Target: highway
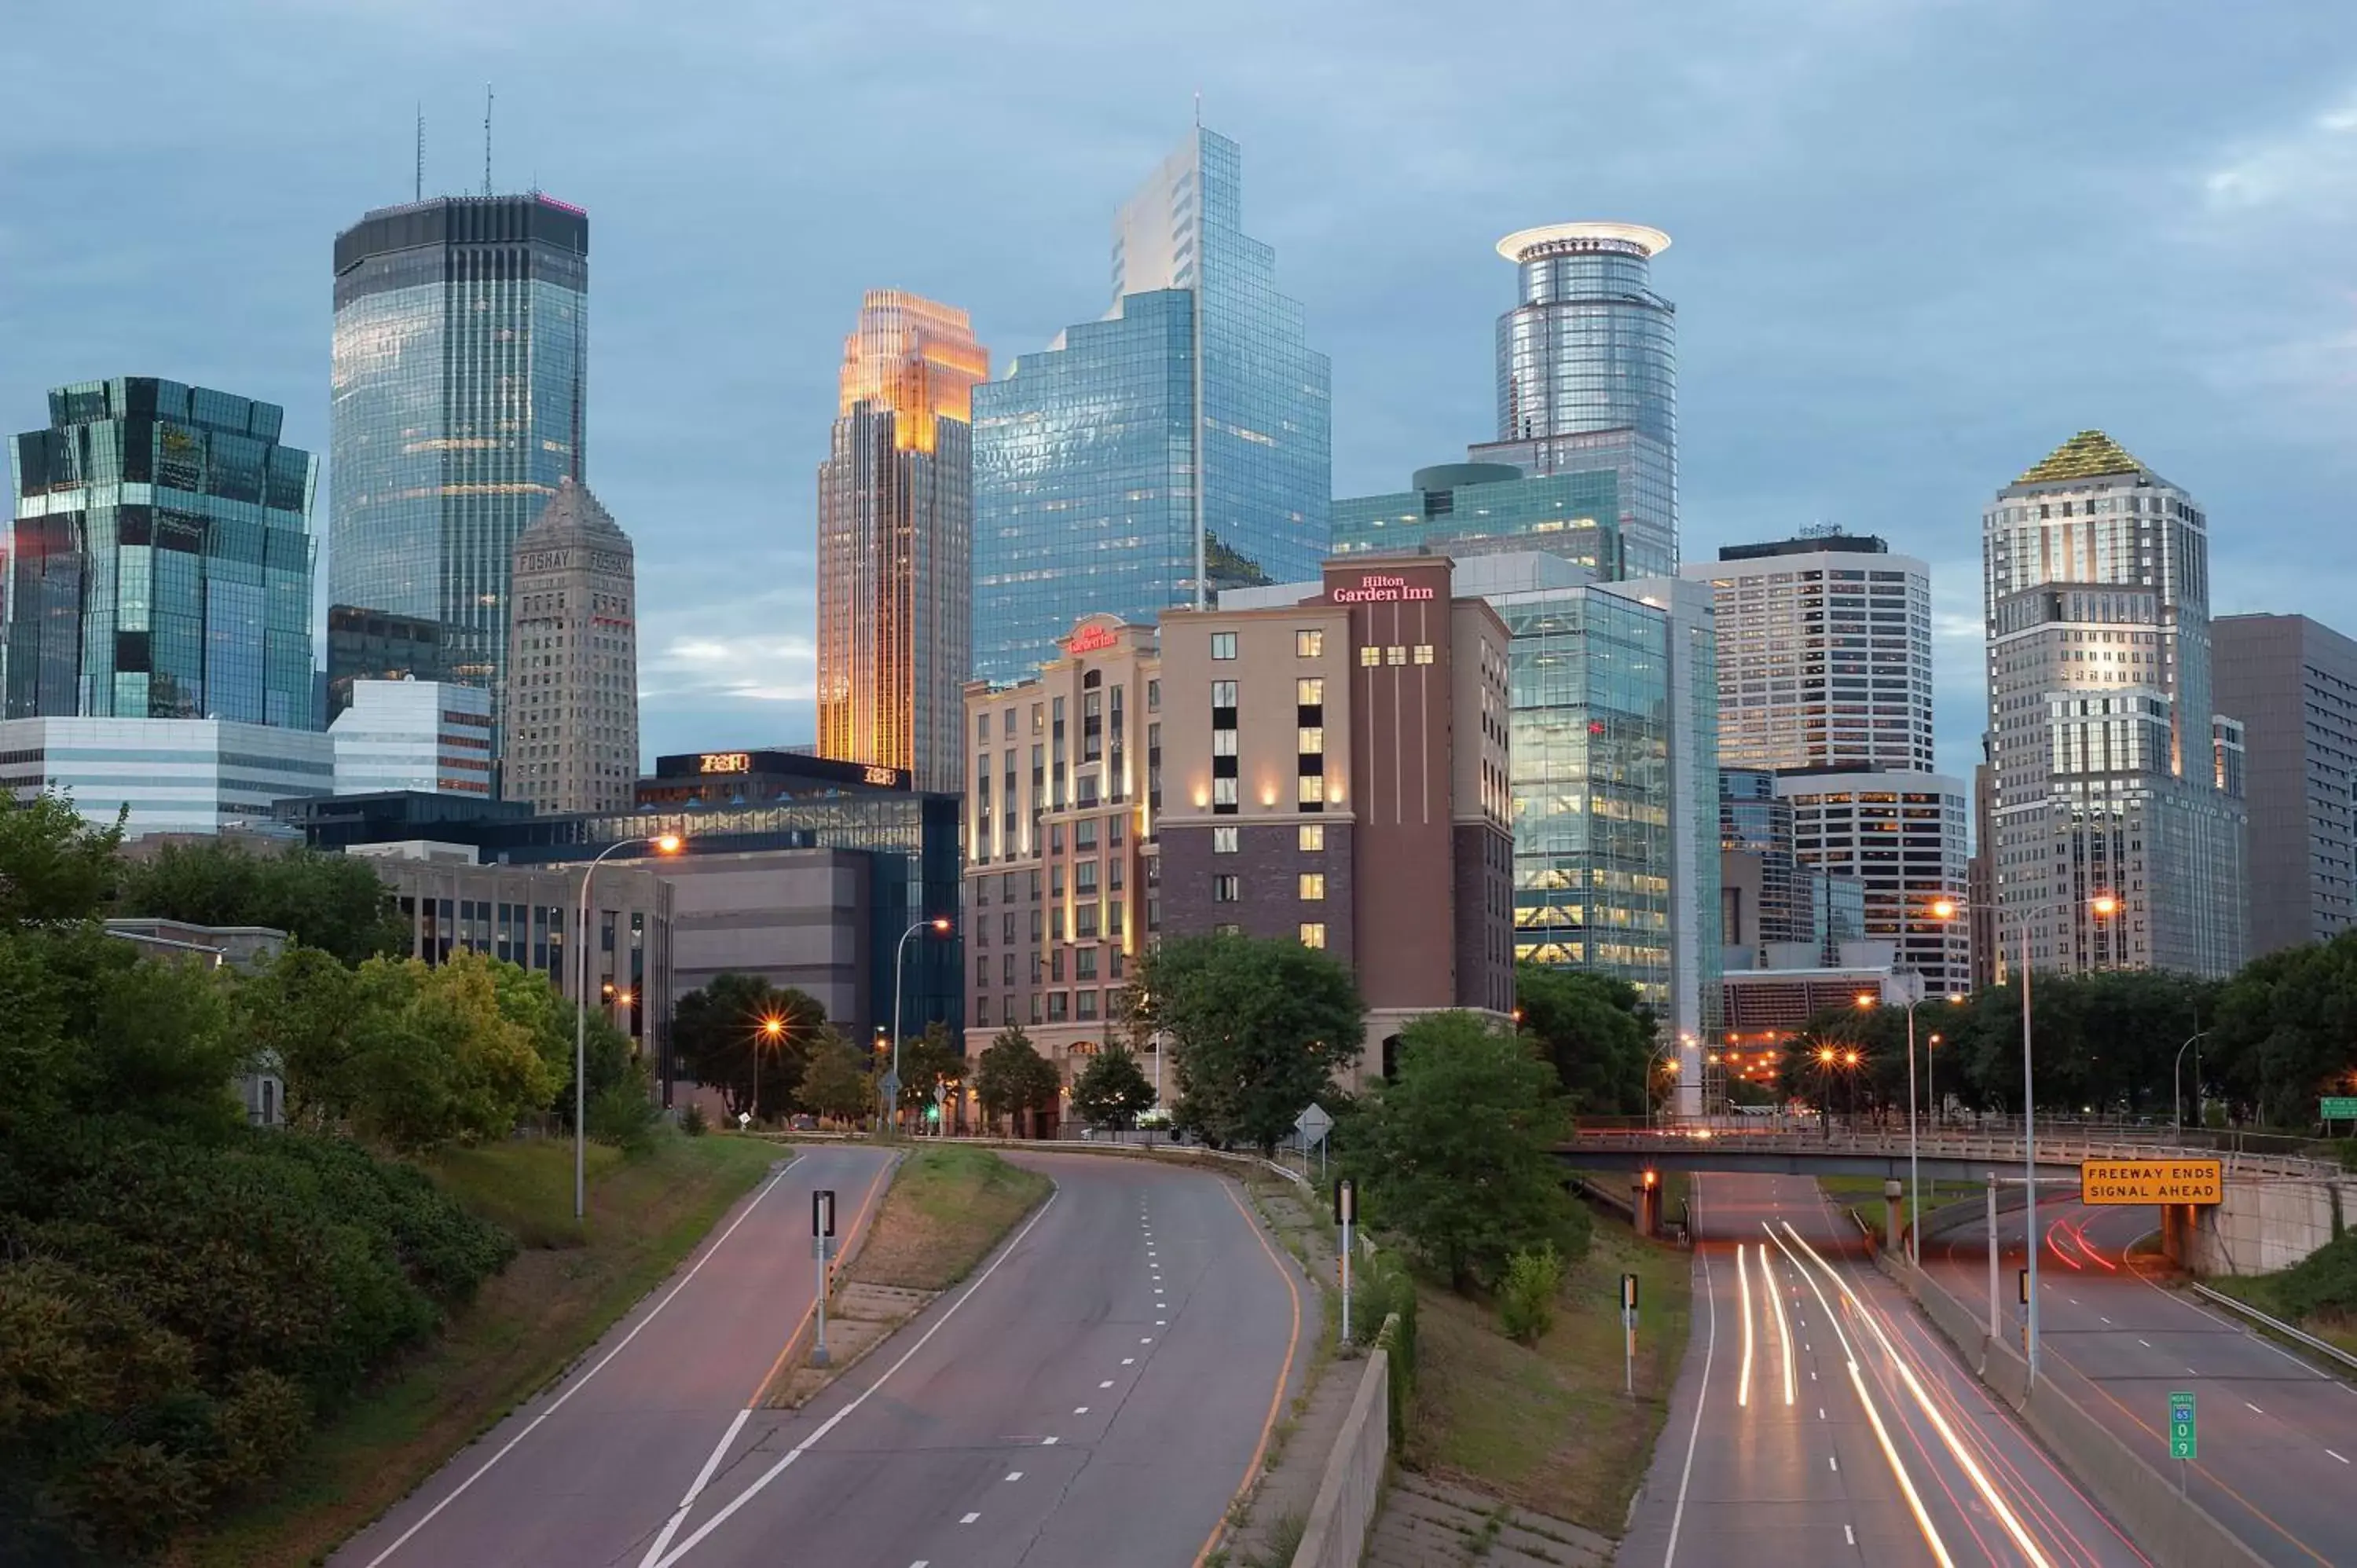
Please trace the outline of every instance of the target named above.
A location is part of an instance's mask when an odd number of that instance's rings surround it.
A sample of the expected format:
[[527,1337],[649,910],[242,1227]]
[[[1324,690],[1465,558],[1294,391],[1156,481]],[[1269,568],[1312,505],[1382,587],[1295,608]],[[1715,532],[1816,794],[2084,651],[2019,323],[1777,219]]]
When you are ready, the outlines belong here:
[[[2073,1196],[2043,1200],[2040,1206],[2041,1370],[2084,1409],[2166,1472],[2175,1462],[2168,1457],[2167,1394],[2179,1390],[2195,1392],[2200,1458],[2188,1466],[2187,1485],[2197,1500],[2266,1561],[2293,1568],[2357,1562],[2350,1511],[2357,1487],[2357,1387],[2326,1374],[2196,1300],[2153,1283],[2125,1260],[2128,1245],[2159,1229],[2157,1209],[2083,1206]],[[1986,1224],[1977,1223],[1932,1240],[1923,1261],[1938,1283],[1985,1315],[1987,1291]],[[2024,1216],[2018,1210],[1999,1217],[2001,1312],[2018,1333],[2018,1272],[2023,1264]]]
[[1875,1270],[1855,1226],[1824,1201],[1812,1177],[1709,1175],[1695,1177],[1697,1238],[1692,1337],[1665,1427],[1617,1562],[1649,1568],[1741,1563],[1746,1568],[1814,1568],[1841,1563],[2011,1564],[2081,1568],[2147,1563],[1952,1355],[1903,1294]]
[[1010,1155],[1053,1177],[1057,1190],[993,1257],[801,1412],[748,1409],[811,1295],[808,1191],[833,1186],[846,1208],[882,1186],[883,1153],[844,1147],[807,1153],[716,1231],[686,1274],[630,1315],[569,1379],[522,1410],[333,1559],[339,1568],[810,1565],[813,1568],[1092,1568],[1109,1562],[1182,1568],[1198,1562],[1298,1385],[1314,1324],[1314,1297],[1252,1220],[1233,1183],[1202,1171],[1102,1155]]

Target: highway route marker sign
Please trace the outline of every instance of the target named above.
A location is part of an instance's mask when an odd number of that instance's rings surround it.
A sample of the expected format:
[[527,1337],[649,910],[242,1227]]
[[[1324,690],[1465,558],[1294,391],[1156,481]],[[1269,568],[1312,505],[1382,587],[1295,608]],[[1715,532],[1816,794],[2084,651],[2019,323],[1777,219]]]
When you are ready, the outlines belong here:
[[2182,1461],[2191,1461],[2199,1458],[2195,1412],[2196,1407],[2195,1394],[2189,1391],[2173,1391],[2169,1394],[2170,1457]]
[[2120,1206],[2158,1204],[2215,1205],[2223,1201],[2222,1161],[2215,1159],[2090,1159],[2081,1162],[2082,1201],[2090,1206]]

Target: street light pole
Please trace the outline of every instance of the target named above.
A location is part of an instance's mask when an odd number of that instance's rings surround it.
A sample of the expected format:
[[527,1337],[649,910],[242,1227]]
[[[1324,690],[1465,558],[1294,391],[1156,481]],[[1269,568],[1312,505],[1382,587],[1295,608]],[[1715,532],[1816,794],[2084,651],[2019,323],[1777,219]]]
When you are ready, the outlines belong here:
[[945,917],[916,920],[902,933],[896,947],[893,1013],[892,1065],[886,1094],[886,1122],[888,1133],[897,1133],[897,1101],[899,1079],[901,1036],[902,968],[907,942],[920,931],[929,929],[944,933],[950,929],[950,922]]
[[[2172,1064],[2173,1113],[2173,1133],[2177,1141],[2180,1142],[2183,1129],[2181,1087],[2178,1079],[2186,1049],[2192,1047],[2210,1031],[2204,1030],[2196,1033],[2181,1044]],[[2196,1057],[2197,1080],[2197,1110],[2199,1101],[2199,1056],[2197,1052]]]
[[574,1126],[575,1156],[574,1216],[577,1222],[586,1219],[586,1025],[590,993],[588,927],[591,886],[597,867],[606,858],[627,848],[652,845],[661,854],[677,854],[683,843],[677,834],[666,833],[649,838],[625,838],[609,845],[592,859],[584,872],[575,938],[578,950],[577,968]]

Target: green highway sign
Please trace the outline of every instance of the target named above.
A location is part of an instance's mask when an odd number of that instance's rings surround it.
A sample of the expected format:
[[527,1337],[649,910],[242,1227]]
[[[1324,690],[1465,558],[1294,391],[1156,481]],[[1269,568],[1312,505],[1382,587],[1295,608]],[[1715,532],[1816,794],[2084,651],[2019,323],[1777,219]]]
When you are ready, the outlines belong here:
[[2195,1395],[2190,1391],[2172,1391],[2169,1394],[2170,1457],[2179,1460],[2198,1459],[2198,1442],[2195,1419]]
[[2345,1120],[2357,1121],[2357,1096],[2323,1097],[2320,1102],[2320,1120],[2327,1121]]

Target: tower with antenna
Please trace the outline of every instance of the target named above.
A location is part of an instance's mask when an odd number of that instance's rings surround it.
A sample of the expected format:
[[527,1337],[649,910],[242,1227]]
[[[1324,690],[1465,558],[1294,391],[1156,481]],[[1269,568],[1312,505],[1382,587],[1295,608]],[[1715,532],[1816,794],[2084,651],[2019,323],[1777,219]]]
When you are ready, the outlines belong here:
[[491,150],[492,110],[494,100],[491,85],[486,84],[486,106],[483,124],[484,145],[484,174],[482,194],[486,199],[493,195]]

